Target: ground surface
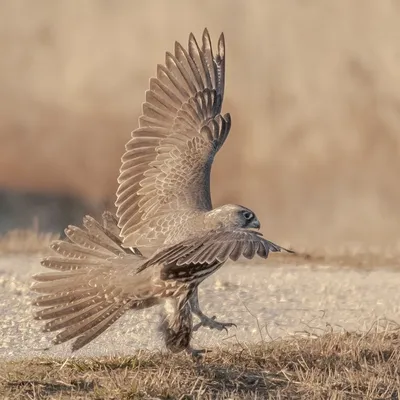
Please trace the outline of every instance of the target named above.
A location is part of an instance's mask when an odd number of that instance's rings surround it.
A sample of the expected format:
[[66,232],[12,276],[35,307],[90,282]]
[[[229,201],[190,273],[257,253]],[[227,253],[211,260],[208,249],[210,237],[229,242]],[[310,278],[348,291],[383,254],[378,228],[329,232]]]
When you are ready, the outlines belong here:
[[[399,269],[389,261],[386,268],[382,267],[388,257],[364,256],[317,257],[313,256],[283,257],[272,256],[263,264],[233,264],[225,266],[201,286],[200,295],[201,306],[208,315],[216,314],[219,320],[236,322],[239,327],[230,329],[229,334],[204,329],[195,334],[193,345],[213,350],[197,362],[183,354],[173,355],[158,351],[162,346],[157,332],[158,310],[128,314],[104,334],[79,352],[71,354],[68,344],[56,347],[51,345],[52,334],[40,333],[41,322],[33,321],[30,303],[33,295],[29,290],[31,275],[42,270],[39,255],[12,255],[16,244],[26,251],[38,251],[52,236],[16,233],[1,241],[0,273],[0,398],[12,399],[247,399],[262,398],[281,399],[398,399],[400,383],[400,345],[398,323],[400,316]],[[370,268],[375,264],[381,268]]]
[[354,334],[326,334],[316,339],[301,339],[294,337],[288,341],[278,341],[267,344],[231,346],[228,350],[216,350],[208,354],[199,362],[194,362],[188,356],[143,352],[137,356],[79,359],[35,359],[0,364],[0,396],[7,399],[147,399],[157,400],[222,399],[307,399],[348,399],[371,400],[384,399],[397,400],[399,396],[399,383],[400,343],[398,331],[381,333],[372,332],[365,336]]
[[[320,266],[276,265],[273,255],[264,265],[249,265],[231,264],[224,267],[204,283],[200,289],[200,301],[203,309],[209,316],[216,315],[220,321],[234,321],[239,326],[230,329],[229,334],[204,329],[195,334],[193,345],[210,347],[237,342],[256,343],[263,338],[269,340],[304,332],[319,334],[331,326],[336,331],[365,331],[381,319],[400,321],[400,292],[399,288],[400,274],[394,269],[357,269]],[[30,302],[33,295],[29,290],[31,275],[44,269],[39,264],[39,256],[4,256],[0,260],[0,324],[2,334],[0,338],[0,356],[8,359],[44,356],[71,356],[68,344],[55,347],[50,345],[53,334],[41,334],[41,322],[32,320]],[[159,319],[157,307],[147,312],[129,313],[104,334],[76,354],[78,356],[129,355],[140,349],[154,350],[161,346],[157,329]],[[40,350],[49,346],[50,350]]]

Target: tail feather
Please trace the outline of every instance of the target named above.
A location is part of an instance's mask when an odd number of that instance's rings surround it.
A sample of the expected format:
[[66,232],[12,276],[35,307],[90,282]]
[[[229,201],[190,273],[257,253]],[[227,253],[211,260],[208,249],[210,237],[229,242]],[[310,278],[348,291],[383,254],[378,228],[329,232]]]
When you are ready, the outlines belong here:
[[61,304],[66,304],[73,301],[86,296],[88,297],[96,295],[98,293],[98,289],[94,288],[91,289],[85,288],[81,289],[77,289],[72,292],[59,292],[54,294],[50,294],[39,296],[32,301],[32,305],[40,307],[46,307],[53,306]]
[[113,235],[115,239],[120,237],[120,230],[118,226],[118,219],[111,212],[107,211],[105,211],[102,216],[103,224],[103,226],[108,233],[108,235]]
[[42,320],[52,319],[67,315],[74,314],[79,311],[87,308],[93,305],[104,301],[103,297],[95,296],[90,297],[84,297],[70,302],[65,304],[57,305],[38,311],[34,315],[35,319]]
[[68,314],[54,319],[46,323],[44,327],[44,331],[54,331],[66,328],[69,329],[75,325],[76,325],[83,321],[94,314],[100,309],[104,308],[102,301],[101,304],[96,303],[72,314]]
[[105,250],[103,251],[98,251],[85,248],[77,244],[65,241],[60,240],[56,240],[50,244],[50,248],[62,256],[67,258],[78,259],[87,259],[91,260],[93,258],[103,260],[111,255]]
[[108,246],[112,247],[117,250],[121,250],[126,253],[126,249],[122,248],[122,240],[119,235],[119,231],[116,224],[112,226],[113,231],[108,230],[106,225],[110,225],[109,219],[113,217],[106,217],[104,212],[103,214],[103,226],[98,223],[95,219],[89,216],[85,216],[83,220],[84,226],[90,234],[91,236],[95,237],[103,243],[107,244]]
[[41,261],[41,265],[48,268],[60,271],[75,271],[89,268],[94,266],[104,265],[104,261],[99,260],[73,259],[63,258],[56,256],[48,256]]
[[[105,234],[113,241],[120,244],[122,247],[122,240],[120,236],[120,229],[118,226],[118,219],[111,212],[105,211],[102,216],[103,222],[103,227],[105,230]],[[128,248],[124,248],[125,250],[130,252],[136,256],[143,257],[142,253],[140,252],[138,248],[130,247]]]
[[125,312],[128,309],[132,306],[132,304],[128,304],[123,307],[117,308],[114,310],[107,312],[108,316],[103,319],[99,320],[93,327],[89,329],[72,344],[72,350],[75,351],[81,348],[104,332],[107,328],[116,322]]
[[76,244],[84,248],[89,250],[93,250],[102,253],[108,253],[110,257],[114,255],[119,256],[127,253],[119,247],[117,244],[111,245],[106,241],[99,238],[77,227],[69,225],[65,230],[65,234],[71,242]]
[[67,279],[73,277],[75,278],[81,276],[79,275],[84,275],[88,272],[84,271],[74,271],[72,274],[71,271],[63,272],[55,272],[41,273],[33,276],[34,279],[38,282],[52,282]]
[[79,279],[79,275],[78,277],[71,275],[71,278],[63,279],[58,281],[42,282],[34,282],[31,286],[31,290],[40,293],[52,293],[74,291],[80,289],[86,288],[90,289],[90,286],[88,286],[86,279]]
[[[102,333],[130,308],[138,309],[150,307],[159,302],[154,290],[151,270],[136,275],[137,268],[143,261],[143,257],[133,249],[126,249],[122,247],[121,239],[114,234],[117,227],[111,214],[104,214],[102,226],[91,217],[84,217],[84,228],[69,226],[66,230],[67,240],[53,242],[50,247],[59,254],[42,259],[42,265],[56,271],[42,273],[34,276],[35,282],[31,285],[32,290],[42,294],[33,301],[33,305],[44,307],[34,314],[35,319],[47,321],[44,327],[44,331],[60,331],[53,341],[56,345],[77,337],[72,347],[73,351],[79,349]],[[111,227],[112,231],[106,227]]]
[[115,321],[114,318],[109,326],[107,322],[119,311],[118,315],[121,316],[128,309],[123,306],[127,304],[114,304],[101,303],[94,308],[91,315],[77,323],[67,328],[55,337],[54,343],[57,344],[62,343],[83,334],[85,335],[89,333],[90,330],[94,330],[98,325],[100,328],[105,326],[104,330],[111,325]]

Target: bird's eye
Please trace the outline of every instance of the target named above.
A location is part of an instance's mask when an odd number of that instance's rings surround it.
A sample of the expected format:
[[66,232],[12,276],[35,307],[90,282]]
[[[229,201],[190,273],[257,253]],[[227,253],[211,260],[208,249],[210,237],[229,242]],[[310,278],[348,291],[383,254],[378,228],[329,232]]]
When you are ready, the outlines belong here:
[[253,213],[246,211],[243,214],[244,218],[247,220],[251,220],[253,217]]

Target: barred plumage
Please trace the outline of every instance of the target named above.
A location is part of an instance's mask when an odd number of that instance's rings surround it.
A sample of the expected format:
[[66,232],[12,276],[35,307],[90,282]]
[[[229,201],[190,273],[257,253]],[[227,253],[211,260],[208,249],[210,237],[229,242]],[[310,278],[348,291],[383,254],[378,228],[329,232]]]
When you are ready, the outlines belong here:
[[66,240],[52,242],[51,247],[57,254],[43,259],[42,265],[54,271],[37,275],[31,289],[41,294],[32,304],[45,309],[35,312],[35,318],[47,320],[44,329],[48,331],[60,331],[53,343],[60,343],[76,338],[72,349],[77,350],[101,334],[129,309],[141,309],[167,302],[171,307],[164,317],[161,327],[167,347],[174,352],[189,348],[193,329],[192,312],[199,317],[202,325],[222,330],[233,324],[218,322],[204,315],[199,308],[197,289],[200,283],[219,268],[229,259],[236,261],[239,257],[252,258],[256,255],[267,259],[269,252],[286,250],[262,238],[261,234],[253,230],[261,227],[253,211],[238,205],[226,205],[213,209],[210,192],[210,173],[214,157],[227,138],[231,124],[230,114],[221,115],[225,77],[225,42],[223,34],[219,38],[215,55],[207,28],[203,33],[201,47],[191,33],[187,49],[176,43],[174,54],[166,53],[165,64],[157,67],[157,78],[151,78],[138,128],[133,132],[122,158],[116,204],[117,216],[104,212],[102,225],[89,216],[84,218],[82,229],[71,225],[65,230]]
[[193,320],[191,308],[186,297],[176,299],[172,297],[166,301],[164,313],[162,315],[159,330],[162,334],[166,348],[172,352],[177,353],[185,350],[191,352],[190,342],[192,337],[193,329]]

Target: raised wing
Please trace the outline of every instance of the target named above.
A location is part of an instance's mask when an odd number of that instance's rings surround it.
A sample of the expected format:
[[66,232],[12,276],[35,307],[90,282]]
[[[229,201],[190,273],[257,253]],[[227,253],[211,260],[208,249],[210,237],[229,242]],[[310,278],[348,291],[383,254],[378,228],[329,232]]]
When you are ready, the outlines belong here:
[[184,224],[184,218],[189,219],[193,213],[212,209],[210,190],[210,170],[215,155],[224,142],[229,132],[231,123],[229,114],[220,115],[224,91],[225,46],[223,33],[219,38],[217,52],[213,54],[209,32],[205,30],[202,37],[202,44],[200,48],[192,33],[189,38],[187,51],[179,43],[175,43],[175,54],[167,53],[165,65],[158,65],[156,78],[150,79],[150,89],[146,93],[146,101],[143,105],[143,114],[139,119],[139,128],[132,133],[132,138],[127,144],[120,171],[116,205],[124,246],[151,246],[156,242],[164,243],[168,237],[175,236],[174,227],[177,222]]
[[283,251],[293,253],[293,251],[286,249],[263,238],[261,233],[255,231],[242,229],[238,229],[233,231],[224,231],[210,232],[201,237],[191,238],[178,244],[165,249],[159,252],[145,262],[138,270],[139,272],[151,265],[160,264],[164,265],[161,275],[165,279],[177,279],[184,278],[193,271],[189,266],[195,266],[195,274],[200,275],[211,267],[222,264],[229,259],[235,261],[241,256],[251,260],[256,255],[262,258],[267,258],[270,252],[279,252]]

